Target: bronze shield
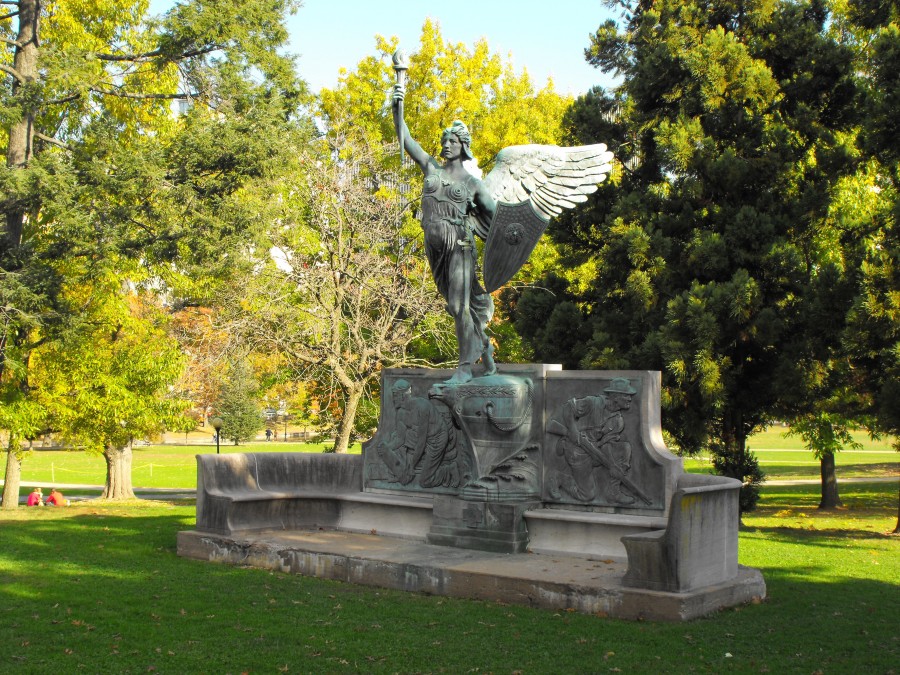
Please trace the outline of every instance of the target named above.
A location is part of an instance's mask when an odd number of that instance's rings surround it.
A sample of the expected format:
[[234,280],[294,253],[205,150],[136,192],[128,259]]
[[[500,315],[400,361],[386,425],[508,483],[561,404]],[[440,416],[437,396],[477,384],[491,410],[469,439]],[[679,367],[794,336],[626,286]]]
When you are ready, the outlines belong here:
[[486,291],[492,292],[508,281],[525,263],[549,223],[535,210],[530,201],[524,201],[517,204],[499,202],[493,219],[485,246],[484,257],[484,279]]

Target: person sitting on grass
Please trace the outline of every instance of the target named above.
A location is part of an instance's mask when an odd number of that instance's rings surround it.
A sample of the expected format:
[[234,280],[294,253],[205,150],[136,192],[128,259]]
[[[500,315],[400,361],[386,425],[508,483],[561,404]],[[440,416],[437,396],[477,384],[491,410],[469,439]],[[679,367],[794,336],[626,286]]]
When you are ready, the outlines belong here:
[[45,505],[61,506],[66,506],[68,503],[59,490],[53,487],[50,494],[46,500]]
[[44,506],[42,493],[41,488],[37,487],[29,494],[26,504],[29,506]]

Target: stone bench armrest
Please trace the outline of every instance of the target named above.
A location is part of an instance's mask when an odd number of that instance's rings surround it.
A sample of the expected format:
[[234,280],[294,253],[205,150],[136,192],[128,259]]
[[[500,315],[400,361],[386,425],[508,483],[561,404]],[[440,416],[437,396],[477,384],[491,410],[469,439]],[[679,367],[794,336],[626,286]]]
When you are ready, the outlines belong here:
[[695,474],[685,474],[679,477],[670,505],[668,522],[664,530],[627,535],[621,538],[628,556],[628,569],[623,581],[624,585],[672,592],[684,592],[734,579],[738,572],[737,563],[738,502],[740,481],[726,477]]

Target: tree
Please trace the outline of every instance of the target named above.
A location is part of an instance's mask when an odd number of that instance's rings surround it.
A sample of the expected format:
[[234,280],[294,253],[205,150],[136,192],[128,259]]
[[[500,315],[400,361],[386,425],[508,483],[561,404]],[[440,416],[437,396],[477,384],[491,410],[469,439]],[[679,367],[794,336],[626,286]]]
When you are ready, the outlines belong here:
[[790,434],[801,436],[806,447],[812,449],[821,466],[821,492],[820,509],[831,509],[843,506],[839,493],[835,467],[835,454],[846,447],[861,449],[862,445],[854,440],[850,432],[850,421],[822,412],[805,418],[796,418],[791,422]]
[[213,309],[208,307],[184,307],[173,312],[171,327],[175,336],[188,359],[189,363],[178,386],[184,397],[193,402],[192,415],[197,422],[206,423],[224,382],[228,364],[228,336],[215,328],[216,317]]
[[[0,328],[0,393],[6,406],[32,395],[29,381],[33,350],[70,335],[64,288],[118,272],[113,266],[129,258],[156,272],[156,289],[177,284],[181,295],[197,293],[205,284],[186,281],[210,261],[221,261],[222,248],[245,240],[253,215],[241,210],[236,194],[249,181],[260,175],[278,154],[278,133],[265,130],[285,122],[303,90],[288,60],[277,51],[286,38],[282,15],[294,5],[288,0],[252,0],[237,7],[210,0],[196,0],[176,6],[161,20],[146,18],[146,3],[135,0],[108,0],[92,3],[5,1],[0,30],[5,48],[0,55],[0,142],[7,155],[0,172],[0,295],[3,307]],[[169,105],[176,99],[188,104],[189,114],[178,118]],[[215,277],[218,270],[208,269],[205,279]],[[70,266],[57,265],[61,259],[74,261]],[[18,422],[10,422],[13,441]]]
[[[857,62],[864,91],[863,106],[866,122],[861,132],[862,161],[856,174],[845,182],[836,216],[850,230],[857,234],[854,254],[859,266],[857,293],[845,338],[858,375],[857,389],[866,397],[865,412],[872,418],[872,428],[878,433],[893,434],[896,440],[895,449],[900,451],[900,225],[900,135],[897,112],[900,101],[900,9],[895,2],[887,3],[863,0],[848,5],[842,26],[855,40],[859,56]],[[900,533],[900,502],[898,498],[898,519],[894,533]]]
[[31,452],[22,446],[21,440],[32,438],[44,427],[45,410],[31,399],[7,396],[5,404],[0,407],[0,429],[7,429],[8,437],[6,445],[7,452],[1,508],[13,509],[18,507],[22,460]]
[[[410,54],[405,104],[407,121],[412,134],[430,154],[437,156],[441,132],[456,119],[464,120],[473,135],[472,148],[481,163],[488,164],[503,147],[524,143],[556,143],[560,142],[562,117],[571,99],[555,92],[552,81],[537,91],[527,71],[517,73],[513,67],[491,52],[486,40],[480,40],[470,49],[466,44],[445,42],[438,25],[428,19],[423,25],[418,50]],[[337,89],[321,91],[319,110],[331,137],[361,141],[362,147],[375,148],[395,142],[395,133],[387,99],[388,93],[395,80],[390,58],[399,45],[397,39],[376,36],[376,49],[381,56],[363,59],[354,71],[342,77]],[[416,172],[403,177],[409,181]],[[416,194],[412,184],[411,194]]]
[[58,338],[34,350],[31,382],[35,400],[46,409],[49,425],[65,440],[74,446],[104,454],[107,466],[106,484],[101,499],[134,499],[131,476],[133,440],[158,435],[179,418],[186,404],[173,396],[170,388],[180,375],[184,361],[177,344],[167,333],[164,326],[166,315],[147,298],[133,292],[122,291],[122,280],[109,276],[88,284],[65,286],[62,298],[71,305],[71,320]]
[[752,508],[759,469],[747,446],[747,437],[774,419],[807,413],[812,391],[821,390],[840,349],[839,333],[822,332],[823,321],[843,326],[852,286],[838,231],[827,220],[830,191],[837,178],[853,169],[847,148],[853,141],[855,90],[852,53],[829,34],[829,15],[821,2],[748,2],[711,4],[697,0],[670,0],[650,4],[629,2],[622,29],[610,20],[597,30],[585,55],[592,64],[626,77],[616,92],[597,90],[577,102],[566,124],[585,143],[604,133],[615,133],[622,172],[595,195],[592,208],[559,220],[553,234],[570,252],[573,275],[592,274],[589,284],[580,279],[573,295],[586,314],[588,339],[582,345],[582,367],[653,367],[663,371],[665,422],[681,451],[713,450],[729,473],[745,482],[741,507]]
[[408,349],[430,327],[429,319],[441,311],[436,296],[426,284],[429,277],[415,223],[394,189],[381,186],[386,176],[371,156],[344,146],[320,145],[307,146],[297,158],[297,173],[285,175],[277,191],[282,212],[271,234],[271,247],[222,306],[222,317],[234,339],[255,351],[279,354],[300,379],[318,382],[323,391],[325,410],[333,396],[338,403],[335,451],[347,451],[358,407],[384,366],[415,363]]
[[223,386],[218,399],[215,404],[215,412],[221,417],[223,424],[219,432],[223,438],[231,439],[235,446],[255,439],[257,433],[264,425],[260,407],[256,399],[258,392],[258,384],[255,380],[249,367],[244,361],[233,364],[229,374]]
[[[419,194],[419,178],[396,168],[394,132],[386,100],[395,76],[387,58],[365,58],[333,91],[322,91],[319,109],[326,130],[321,145],[296,144],[298,164],[271,185],[279,200],[266,199],[263,205],[273,226],[270,239],[278,260],[259,260],[223,307],[232,313],[229,330],[256,349],[281,352],[299,376],[317,384],[322,394],[322,418],[331,415],[336,433],[335,451],[342,452],[348,447],[360,405],[367,406],[382,367],[441,362],[450,356],[449,324],[431,283],[423,251],[420,228],[413,219],[408,194]],[[462,45],[446,45],[435,25],[426,21],[418,53],[412,54],[407,104],[414,133],[436,153],[441,130],[458,117],[466,119],[476,136],[476,151],[489,159],[506,144],[558,141],[559,123],[567,99],[554,93],[551,85],[536,93],[526,73],[518,75],[489,52],[486,41],[478,42],[472,51]],[[396,49],[396,40],[377,39],[378,50],[386,57]]]

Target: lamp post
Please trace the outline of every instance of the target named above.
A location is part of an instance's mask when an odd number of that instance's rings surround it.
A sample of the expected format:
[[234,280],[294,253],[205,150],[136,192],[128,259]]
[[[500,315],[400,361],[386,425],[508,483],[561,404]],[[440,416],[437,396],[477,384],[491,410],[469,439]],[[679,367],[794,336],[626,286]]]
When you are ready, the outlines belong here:
[[216,432],[216,438],[217,454],[221,453],[220,452],[220,430],[223,424],[223,420],[219,417],[215,417],[209,421]]

